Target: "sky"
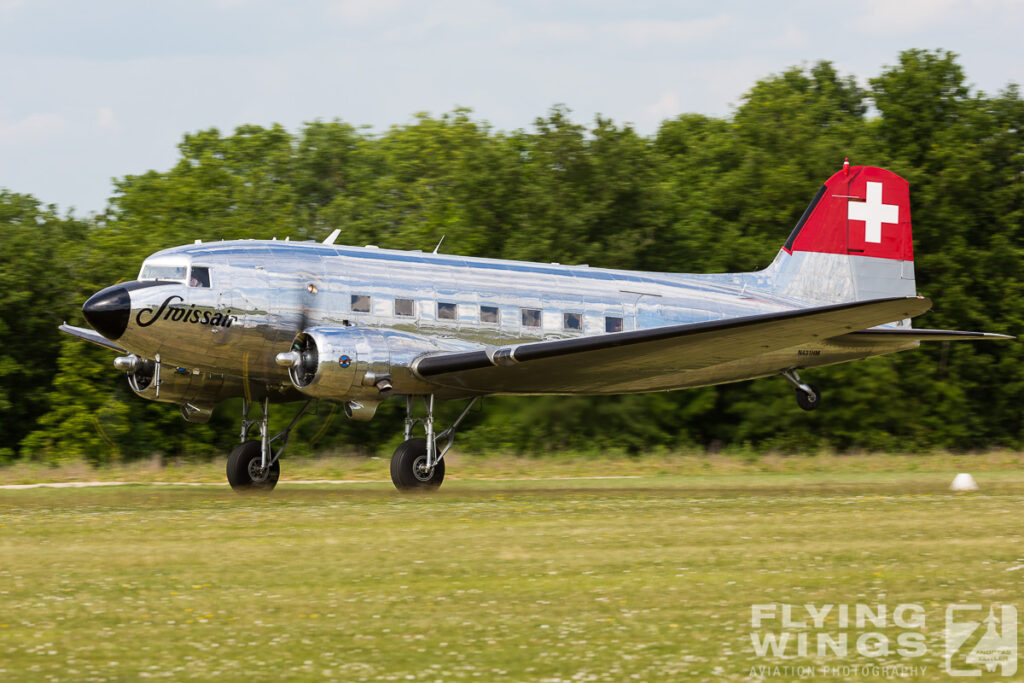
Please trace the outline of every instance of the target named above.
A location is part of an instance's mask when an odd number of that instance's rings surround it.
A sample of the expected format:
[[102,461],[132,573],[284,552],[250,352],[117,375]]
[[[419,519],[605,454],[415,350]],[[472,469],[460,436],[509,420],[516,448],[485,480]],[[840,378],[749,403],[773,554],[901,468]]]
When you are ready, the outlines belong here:
[[240,124],[281,124],[295,132],[307,121],[338,119],[378,131],[411,122],[416,111],[440,114],[465,106],[499,130],[528,129],[556,103],[569,106],[576,121],[589,124],[599,114],[652,135],[662,120],[691,112],[727,117],[757,79],[824,59],[863,82],[896,62],[902,49],[941,48],[956,52],[971,84],[988,94],[1024,80],[1024,0],[861,0],[851,3],[796,0],[779,2],[611,0],[291,0],[183,0],[159,3],[136,0],[0,0],[0,186],[83,216],[102,210],[113,191],[112,178],[173,167],[183,134],[213,127],[227,133]]

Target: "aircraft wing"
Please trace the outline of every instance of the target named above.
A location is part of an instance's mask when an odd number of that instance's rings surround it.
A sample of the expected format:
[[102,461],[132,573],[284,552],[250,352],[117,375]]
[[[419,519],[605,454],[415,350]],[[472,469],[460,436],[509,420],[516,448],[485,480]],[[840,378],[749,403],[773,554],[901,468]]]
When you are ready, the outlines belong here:
[[919,297],[898,297],[807,308],[720,320],[551,341],[542,341],[486,350],[422,356],[414,365],[413,371],[428,382],[447,387],[485,393],[550,393],[643,391],[671,388],[673,376],[761,355],[846,334],[924,313],[931,307],[930,299]]
[[71,326],[66,323],[64,323],[57,328],[61,331],[73,336],[121,353],[126,353],[125,349],[114,343],[93,330]]

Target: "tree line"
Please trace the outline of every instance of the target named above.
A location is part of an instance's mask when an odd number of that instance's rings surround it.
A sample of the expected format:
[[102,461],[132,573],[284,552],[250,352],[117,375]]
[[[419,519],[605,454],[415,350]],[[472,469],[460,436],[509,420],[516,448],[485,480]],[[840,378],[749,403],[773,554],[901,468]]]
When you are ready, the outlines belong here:
[[[58,333],[59,322],[84,325],[79,307],[91,293],[116,281],[135,277],[141,260],[156,250],[198,240],[263,238],[319,239],[339,227],[339,243],[430,250],[445,235],[444,251],[470,255],[673,272],[748,271],[769,264],[816,190],[849,157],[852,163],[886,167],[910,180],[918,290],[936,303],[916,325],[1020,334],[1024,315],[1024,104],[1015,84],[990,95],[971,88],[954,53],[911,49],[863,86],[825,61],[790,69],[756,82],[728,118],[686,114],[664,121],[652,136],[599,116],[588,127],[573,120],[570,110],[557,105],[526,129],[500,132],[462,108],[439,116],[420,114],[379,134],[338,120],[310,122],[294,133],[279,126],[242,125],[228,135],[212,129],[184,135],[174,167],[118,178],[104,212],[84,219],[26,195],[0,189],[0,419],[3,425],[0,459],[85,460],[98,463],[161,454],[201,457],[225,453],[236,439],[239,401],[226,402],[207,425],[185,425],[174,406],[137,399],[111,364],[112,353]],[[461,449],[541,453],[559,449],[609,451],[739,448],[758,451],[975,449],[1024,446],[1020,399],[1024,376],[1024,345],[1011,343],[924,344],[921,350],[808,372],[825,393],[821,411],[798,411],[788,383],[771,379],[679,392],[611,397],[491,398],[468,420],[458,439]],[[382,454],[400,441],[400,406],[386,404],[372,423],[351,423],[327,405],[301,421],[292,442],[298,451],[344,448]],[[273,422],[289,420],[297,406],[277,410]]]

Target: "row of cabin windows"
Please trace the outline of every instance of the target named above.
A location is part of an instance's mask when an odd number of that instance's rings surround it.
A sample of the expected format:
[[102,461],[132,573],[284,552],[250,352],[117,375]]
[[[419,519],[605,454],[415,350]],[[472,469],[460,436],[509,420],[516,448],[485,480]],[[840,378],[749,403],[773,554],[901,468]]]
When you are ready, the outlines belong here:
[[[185,266],[145,266],[140,278],[165,279],[184,278]],[[189,283],[191,287],[210,287],[209,267],[192,266]],[[522,326],[541,328],[541,309],[521,308]],[[397,317],[415,317],[415,302],[410,299],[395,299],[394,310]],[[442,320],[457,320],[457,304],[452,302],[437,302],[437,319]],[[351,311],[367,313],[371,311],[371,297],[367,295],[351,295]],[[571,312],[563,313],[563,329],[573,331],[582,331],[582,314]],[[495,306],[481,305],[479,310],[481,323],[499,323],[499,309]],[[618,332],[623,330],[622,317],[607,316],[605,320],[606,324],[606,332]],[[311,293],[316,293],[315,287],[312,283],[309,287]]]
[[[397,317],[415,317],[415,302],[410,299],[397,298],[394,303],[394,312]],[[521,308],[522,326],[541,328],[541,309]],[[452,302],[437,302],[437,319],[442,320],[457,320],[457,304]],[[563,329],[573,331],[582,331],[582,313],[568,312],[563,314]],[[497,324],[499,320],[499,310],[497,306],[480,305],[480,322]],[[371,310],[369,295],[351,295],[351,311],[367,313]],[[623,321],[621,317],[605,316],[606,332],[620,332],[623,328]]]

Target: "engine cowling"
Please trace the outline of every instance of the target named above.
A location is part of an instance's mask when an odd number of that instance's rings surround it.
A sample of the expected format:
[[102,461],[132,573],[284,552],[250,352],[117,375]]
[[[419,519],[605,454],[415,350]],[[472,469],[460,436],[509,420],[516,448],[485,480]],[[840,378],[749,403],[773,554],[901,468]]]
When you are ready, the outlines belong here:
[[426,353],[450,349],[435,340],[403,332],[355,327],[338,328],[320,327],[305,330],[297,335],[289,352],[278,354],[277,363],[288,368],[291,381],[298,390],[311,397],[348,402],[354,419],[370,419],[376,405],[393,390],[399,393],[429,393],[429,387],[411,373],[409,367],[414,359]]
[[378,331],[352,327],[339,329],[331,328],[311,328],[297,335],[292,347],[292,353],[278,355],[278,363],[289,367],[289,376],[296,388],[308,395],[322,399],[345,400],[364,393],[363,387],[373,388],[375,394],[380,392],[373,384],[389,377],[390,363],[390,351],[386,338]]
[[131,355],[115,359],[115,367],[126,372],[131,389],[141,397],[156,401],[180,404],[183,417],[189,422],[204,423],[209,420],[216,405],[226,398],[241,395],[242,389],[240,380],[217,373],[190,372],[182,368],[169,367],[165,364],[159,364],[153,360]]

